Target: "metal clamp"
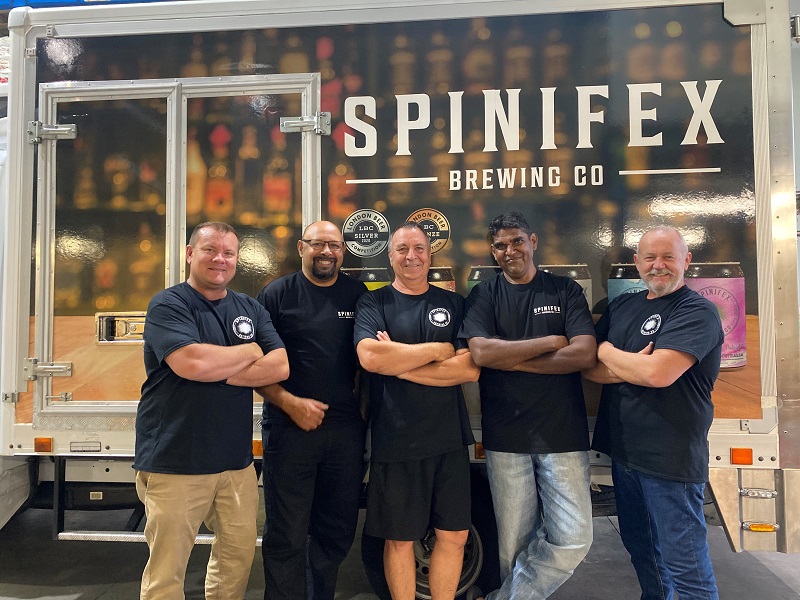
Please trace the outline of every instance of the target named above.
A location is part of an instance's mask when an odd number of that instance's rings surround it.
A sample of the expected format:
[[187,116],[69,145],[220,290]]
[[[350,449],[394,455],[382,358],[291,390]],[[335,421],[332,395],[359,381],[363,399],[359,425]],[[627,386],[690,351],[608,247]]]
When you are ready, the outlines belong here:
[[27,133],[29,137],[28,142],[31,144],[39,144],[44,140],[75,139],[77,136],[77,128],[75,124],[57,125],[50,125],[44,124],[39,121],[28,121]]
[[32,381],[42,377],[67,377],[72,376],[72,362],[60,362],[40,363],[37,358],[26,358],[23,362],[23,371],[27,380]]
[[280,117],[280,131],[286,133],[307,131],[311,130],[320,135],[331,135],[331,113],[318,111],[314,116],[284,117]]
[[743,488],[739,490],[740,496],[750,498],[754,498],[773,499],[778,497],[778,492],[775,490],[766,489],[762,488]]

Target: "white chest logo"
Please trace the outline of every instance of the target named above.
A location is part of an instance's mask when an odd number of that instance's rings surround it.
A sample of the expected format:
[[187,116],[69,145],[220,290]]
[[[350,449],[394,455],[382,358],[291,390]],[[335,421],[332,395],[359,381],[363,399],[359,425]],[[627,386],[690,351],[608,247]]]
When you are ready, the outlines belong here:
[[659,330],[661,323],[661,318],[660,314],[654,314],[647,318],[642,325],[640,331],[641,335],[651,335],[655,333]]
[[435,308],[429,312],[428,318],[431,323],[435,326],[440,327],[445,327],[450,324],[451,318],[450,313],[446,309],[442,308]]
[[233,322],[233,331],[239,338],[247,340],[254,338],[254,329],[253,322],[249,317],[243,316],[238,316]]

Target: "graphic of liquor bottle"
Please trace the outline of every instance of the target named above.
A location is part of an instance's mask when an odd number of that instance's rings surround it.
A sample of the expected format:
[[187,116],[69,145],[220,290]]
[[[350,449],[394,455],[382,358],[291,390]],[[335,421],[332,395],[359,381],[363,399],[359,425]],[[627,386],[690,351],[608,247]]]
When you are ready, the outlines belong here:
[[[464,145],[465,152],[463,156],[464,170],[477,171],[478,175],[478,181],[480,182],[480,175],[484,169],[492,169],[495,152],[484,152],[484,135],[482,119],[477,118],[473,120],[471,128]],[[474,199],[477,195],[475,189],[464,189],[463,196],[466,199]],[[462,190],[465,185],[466,181],[462,181]]]
[[360,206],[358,199],[358,184],[348,184],[347,180],[356,178],[355,171],[344,152],[344,135],[348,127],[341,122],[333,131],[331,136],[336,148],[335,157],[333,161],[334,165],[327,176],[328,192],[328,216],[332,219],[344,220]]
[[564,130],[566,121],[565,113],[555,112],[555,122],[554,141],[557,148],[544,151],[545,157],[545,163],[550,167],[558,167],[558,185],[549,185],[549,180],[544,189],[549,196],[563,196],[570,192],[573,177],[574,151],[568,144],[568,137]]
[[91,165],[88,163],[79,168],[73,194],[73,204],[75,208],[82,209],[88,209],[95,208],[98,202],[96,185],[94,175],[94,171]]
[[503,69],[503,87],[507,89],[518,89],[528,90],[534,83],[533,69],[535,50],[525,39],[523,30],[519,24],[515,24],[510,31],[505,45]]
[[287,215],[292,205],[292,198],[293,178],[286,152],[287,145],[285,136],[276,125],[271,131],[271,148],[264,171],[262,181],[262,186],[264,206],[267,214],[273,217],[277,215]]
[[130,187],[133,181],[133,165],[127,155],[120,153],[115,153],[106,157],[103,165],[106,181],[110,184],[111,198],[110,204],[113,209],[124,210],[128,208],[130,203]]
[[561,27],[554,27],[548,31],[546,36],[547,42],[542,51],[542,81],[544,86],[549,87],[557,86],[558,84],[568,80],[571,75],[571,59],[572,49],[563,39],[563,32]]
[[[283,51],[280,56],[279,61],[279,72],[288,74],[295,73],[307,73],[311,71],[309,55],[304,47],[303,41],[301,37],[292,32],[285,41]],[[301,110],[301,103],[299,95],[295,94],[288,94],[286,100],[286,114],[291,115],[299,115]]]
[[495,53],[494,48],[490,40],[492,31],[487,26],[485,18],[474,18],[471,22],[471,29],[466,43],[462,65],[462,69],[464,89],[467,95],[480,95],[484,89],[492,89],[495,71]]
[[343,89],[343,82],[337,75],[334,65],[333,59],[334,51],[334,39],[328,36],[323,36],[317,39],[316,48],[317,59],[319,62],[319,69],[321,81],[321,110],[325,112],[330,112],[333,119],[339,119],[342,101],[341,100]]
[[642,21],[635,25],[632,32],[633,36],[632,44],[627,53],[626,59],[627,67],[627,75],[630,81],[636,83],[645,83],[655,81],[656,71],[656,51],[651,41],[651,29],[649,24]]
[[346,60],[342,68],[342,79],[345,92],[349,96],[358,95],[363,86],[363,78],[361,74],[362,68],[358,42],[357,38],[351,37],[347,43]]
[[431,139],[432,154],[430,159],[430,163],[437,180],[434,185],[436,199],[444,201],[449,200],[452,196],[452,192],[450,189],[450,171],[456,168],[458,160],[458,155],[448,152],[448,139],[446,134],[438,126],[439,124],[438,119],[435,123],[437,130],[433,135]]
[[233,184],[230,165],[229,147],[232,137],[227,127],[222,124],[218,124],[213,128],[209,138],[212,150],[212,157],[208,172],[206,191],[206,204],[205,209],[207,217],[218,220],[229,217],[233,211]]
[[203,210],[203,205],[206,192],[207,166],[203,158],[200,145],[197,139],[197,130],[196,126],[189,126],[187,133],[187,142],[186,159],[187,163],[186,180],[186,210],[187,220],[193,223]]
[[409,38],[401,27],[394,39],[394,47],[388,59],[390,67],[391,94],[395,95],[413,93],[415,89],[416,67],[416,56],[411,47]]
[[204,77],[208,75],[208,68],[204,61],[203,48],[203,36],[198,33],[193,36],[193,45],[190,54],[189,62],[184,65],[180,72],[181,77],[187,78],[192,77]]
[[239,74],[255,74],[257,69],[256,60],[256,43],[255,34],[252,32],[245,32],[242,36],[240,59],[238,63],[237,68]]
[[[387,161],[389,173],[389,177],[393,179],[405,179],[411,177],[414,164],[413,156],[409,155],[398,155],[391,153]],[[392,204],[406,204],[411,201],[412,193],[412,185],[410,182],[396,181],[390,184],[387,194],[387,200]]]
[[130,277],[128,282],[129,288],[126,298],[126,310],[142,310],[146,309],[150,299],[158,290],[163,289],[165,259],[163,239],[159,239],[154,233],[149,222],[143,220],[139,225],[137,238],[134,242],[134,246],[127,255]]
[[431,39],[431,47],[426,56],[427,77],[426,92],[431,95],[445,95],[454,88],[453,83],[454,71],[453,67],[454,53],[450,46],[450,41],[440,28],[433,32]]
[[236,195],[236,209],[238,220],[241,224],[251,225],[255,224],[261,208],[262,186],[261,178],[263,166],[257,136],[257,128],[252,125],[247,125],[242,128],[241,135],[241,144],[236,155],[234,178]]
[[140,161],[138,170],[139,186],[139,206],[144,209],[152,209],[160,206],[165,210],[164,188],[164,179],[159,177],[158,169],[157,165],[158,161],[149,157],[145,157]]

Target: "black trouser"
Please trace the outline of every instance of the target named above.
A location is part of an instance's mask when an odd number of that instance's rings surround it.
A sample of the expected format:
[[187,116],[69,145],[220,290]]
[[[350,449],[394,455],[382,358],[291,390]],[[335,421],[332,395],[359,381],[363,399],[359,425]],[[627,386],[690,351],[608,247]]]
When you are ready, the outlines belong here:
[[357,524],[363,469],[365,427],[361,423],[349,426],[305,432],[293,425],[265,425],[263,429],[264,451],[263,475],[266,515],[262,548],[265,577],[265,600],[292,599],[333,600],[339,567],[352,545]]

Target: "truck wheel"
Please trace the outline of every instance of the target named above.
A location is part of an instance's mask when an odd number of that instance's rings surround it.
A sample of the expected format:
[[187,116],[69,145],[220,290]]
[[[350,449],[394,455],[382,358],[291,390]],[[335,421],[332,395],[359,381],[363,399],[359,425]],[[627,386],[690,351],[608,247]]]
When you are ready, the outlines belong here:
[[[380,600],[392,600],[385,578],[383,564],[383,554],[384,540],[362,533],[361,546],[362,561],[367,578],[375,593]],[[468,538],[465,546],[463,566],[456,595],[461,595],[472,585],[477,581],[484,562],[484,551],[480,536],[473,526],[469,532]],[[416,566],[416,598],[423,600],[431,600],[429,580],[430,557],[436,540],[434,530],[430,529],[424,538],[414,543],[414,551]]]

